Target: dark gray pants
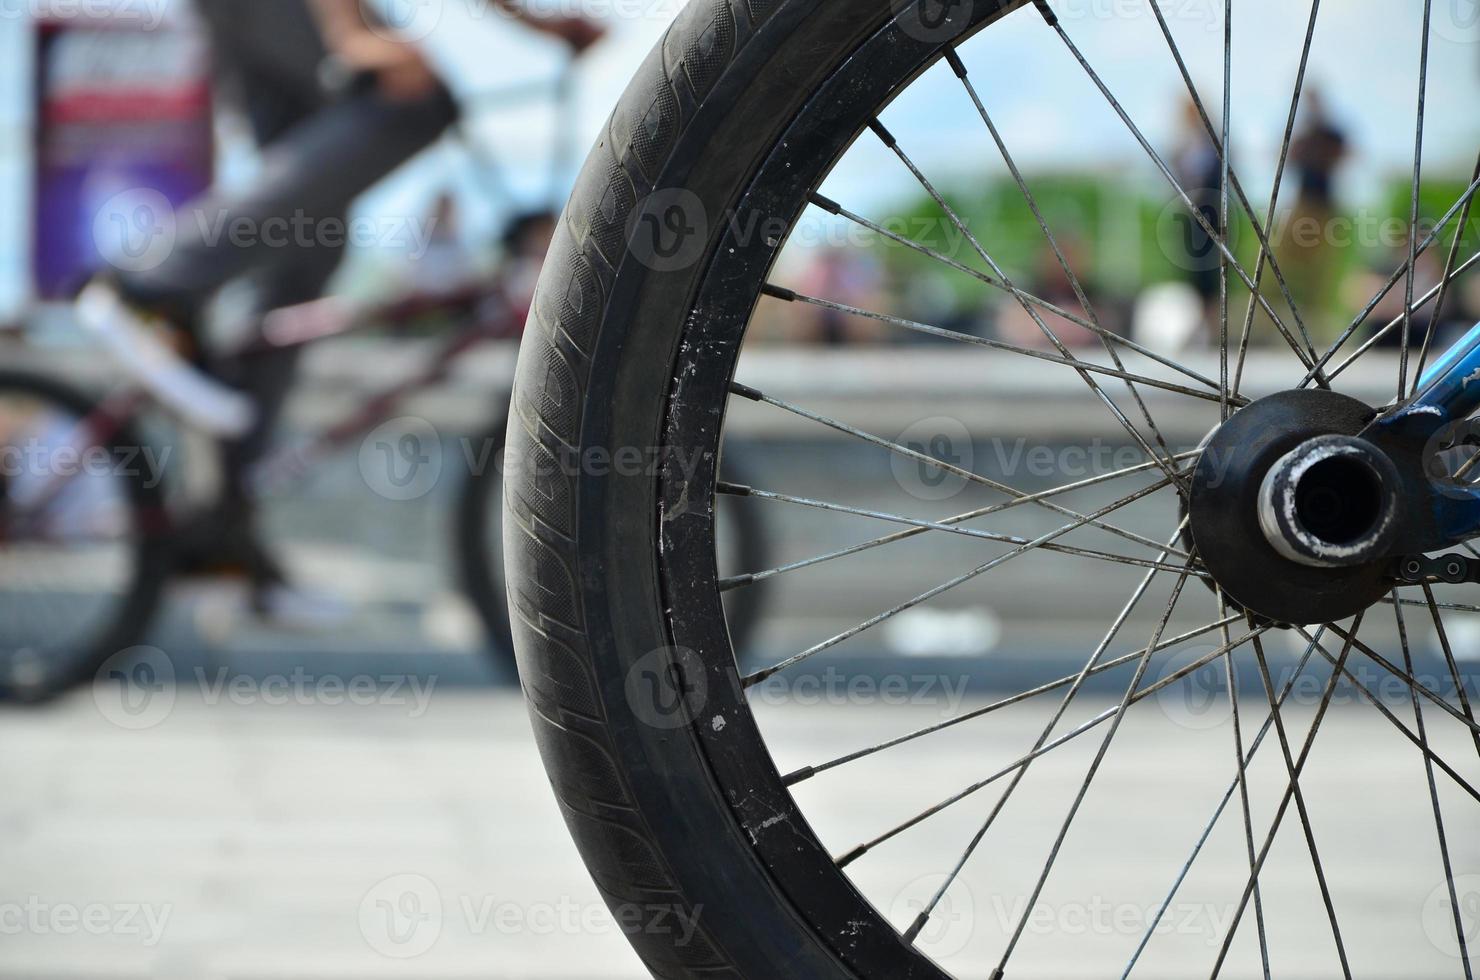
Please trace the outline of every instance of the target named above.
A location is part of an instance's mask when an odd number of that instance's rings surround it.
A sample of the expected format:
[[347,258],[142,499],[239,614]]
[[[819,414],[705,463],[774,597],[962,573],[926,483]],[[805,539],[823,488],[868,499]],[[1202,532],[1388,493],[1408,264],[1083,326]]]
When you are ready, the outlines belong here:
[[[323,45],[303,0],[197,0],[210,28],[222,86],[246,111],[263,152],[261,173],[251,187],[236,193],[210,192],[177,215],[177,242],[167,261],[151,271],[120,275],[119,287],[130,300],[159,311],[197,335],[204,308],[224,285],[249,278],[257,313],[318,298],[343,258],[345,218],[354,199],[433,142],[457,119],[456,105],[445,88],[416,103],[388,102],[370,87],[336,97],[328,96],[319,84]],[[261,411],[260,424],[243,440],[227,448],[228,495],[245,503],[245,469],[263,452],[293,379],[297,349],[260,354],[216,369],[223,379],[256,398]],[[294,231],[289,235],[265,234],[268,228],[282,229],[286,221]],[[231,228],[246,232],[232,237]]]

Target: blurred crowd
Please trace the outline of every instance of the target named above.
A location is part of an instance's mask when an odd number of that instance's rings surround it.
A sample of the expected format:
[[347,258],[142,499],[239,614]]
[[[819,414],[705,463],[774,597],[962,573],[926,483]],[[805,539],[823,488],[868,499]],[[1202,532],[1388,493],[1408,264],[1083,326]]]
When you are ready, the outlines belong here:
[[[952,204],[1017,288],[1072,315],[1164,351],[1216,347],[1223,318],[1222,159],[1212,136],[1218,125],[1199,104],[1182,106],[1178,136],[1167,161],[1192,207],[1177,194],[1133,182],[1122,175],[1091,174],[1027,178],[1054,237],[1051,243],[1023,205],[1016,185],[1003,176],[975,193],[994,202],[986,207],[965,194]],[[1290,143],[1276,219],[1265,233],[1272,256],[1260,266],[1261,243],[1238,197],[1241,189],[1263,225],[1269,188],[1236,187],[1228,201],[1230,251],[1250,279],[1258,281],[1263,302],[1250,303],[1251,293],[1235,269],[1228,272],[1229,344],[1237,345],[1247,322],[1251,347],[1283,344],[1269,310],[1293,333],[1292,305],[1315,342],[1331,342],[1357,320],[1356,341],[1377,337],[1378,346],[1399,347],[1407,284],[1402,276],[1364,316],[1362,312],[1408,262],[1411,242],[1409,175],[1393,174],[1383,202],[1358,205],[1341,199],[1342,171],[1360,153],[1318,89],[1307,91]],[[1045,326],[1070,347],[1099,346],[1095,333],[1037,303],[1025,305],[1004,288],[990,286],[880,236],[867,247],[833,242],[802,248],[791,255],[793,284],[800,293],[1023,347],[1051,347]],[[946,339],[899,328],[896,324],[808,304],[764,303],[757,331],[763,339],[827,345],[949,343]],[[1480,289],[1461,276],[1442,295],[1442,310],[1423,300],[1441,281],[1458,222],[1451,222],[1417,256],[1408,342],[1416,351],[1433,324],[1435,346],[1452,339],[1480,320]],[[1094,184],[1099,194],[1138,200],[1131,241],[1122,221],[1112,230],[1086,216],[1078,192]],[[965,235],[948,236],[926,245],[986,274],[987,266]],[[1416,229],[1421,247],[1442,214],[1425,197]],[[1445,208],[1464,191],[1469,178],[1458,175],[1446,184]],[[1474,250],[1477,225],[1466,221],[1459,257]],[[1006,221],[1000,200],[1015,197],[1023,216]],[[904,208],[911,215],[934,210],[924,197]],[[1126,274],[1127,254],[1137,256],[1133,272]],[[935,211],[936,227],[950,219]]]

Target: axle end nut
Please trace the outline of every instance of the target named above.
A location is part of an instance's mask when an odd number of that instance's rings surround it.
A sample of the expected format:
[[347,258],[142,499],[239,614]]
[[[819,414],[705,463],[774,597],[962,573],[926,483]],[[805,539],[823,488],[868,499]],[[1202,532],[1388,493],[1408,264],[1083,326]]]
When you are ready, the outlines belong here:
[[1329,435],[1309,439],[1275,462],[1263,479],[1258,497],[1258,520],[1270,545],[1286,559],[1312,567],[1353,567],[1380,560],[1389,554],[1398,533],[1399,474],[1388,456],[1371,443],[1358,437]]

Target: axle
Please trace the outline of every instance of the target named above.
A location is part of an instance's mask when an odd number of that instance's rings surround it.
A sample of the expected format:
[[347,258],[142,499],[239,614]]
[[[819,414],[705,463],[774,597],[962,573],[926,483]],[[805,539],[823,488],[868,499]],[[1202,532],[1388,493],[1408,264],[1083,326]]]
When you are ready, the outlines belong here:
[[1307,440],[1278,460],[1263,477],[1258,502],[1261,529],[1275,550],[1292,561],[1315,567],[1357,566],[1380,559],[1389,553],[1398,534],[1397,495],[1401,483],[1394,465],[1382,451],[1364,439],[1330,434]]

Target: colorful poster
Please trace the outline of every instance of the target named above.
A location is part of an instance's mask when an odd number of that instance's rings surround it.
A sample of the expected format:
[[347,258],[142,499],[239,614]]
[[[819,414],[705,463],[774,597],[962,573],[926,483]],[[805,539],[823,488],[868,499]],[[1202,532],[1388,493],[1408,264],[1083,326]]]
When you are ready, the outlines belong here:
[[208,54],[202,38],[188,27],[166,23],[145,27],[134,21],[85,18],[43,20],[38,27],[34,254],[35,286],[40,299],[65,297],[95,272],[110,266],[135,270],[156,266],[168,253],[174,238],[174,210],[209,187],[213,172],[213,135]]

